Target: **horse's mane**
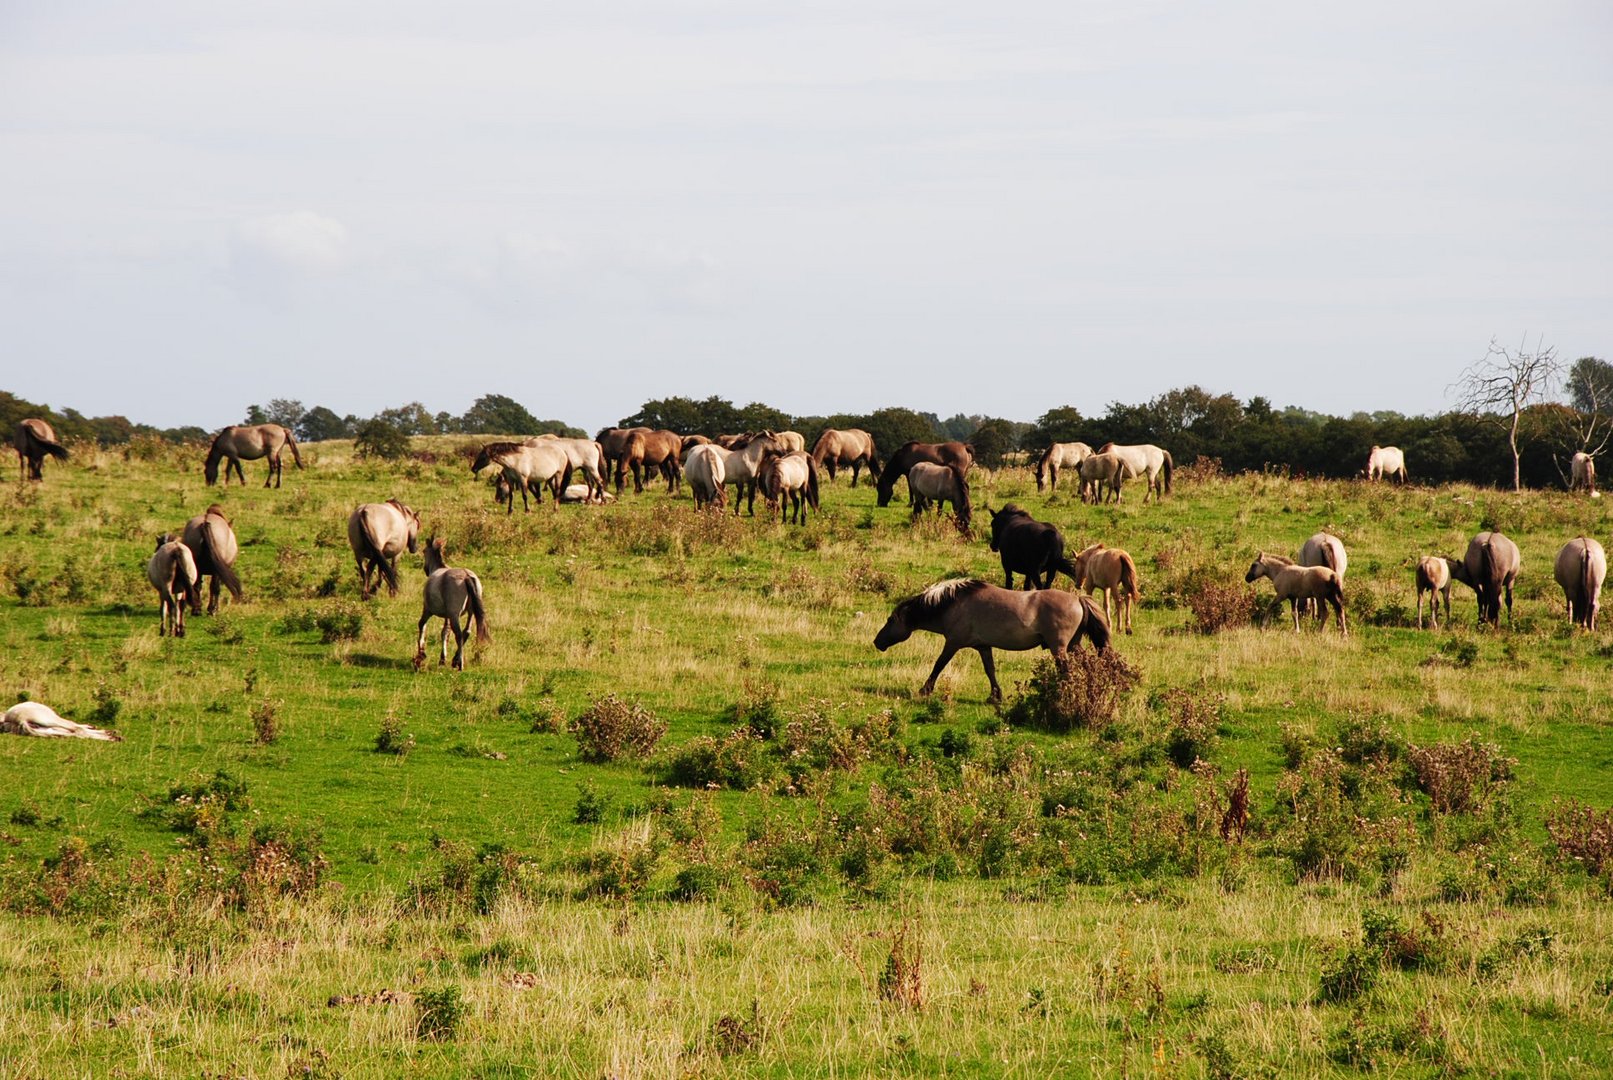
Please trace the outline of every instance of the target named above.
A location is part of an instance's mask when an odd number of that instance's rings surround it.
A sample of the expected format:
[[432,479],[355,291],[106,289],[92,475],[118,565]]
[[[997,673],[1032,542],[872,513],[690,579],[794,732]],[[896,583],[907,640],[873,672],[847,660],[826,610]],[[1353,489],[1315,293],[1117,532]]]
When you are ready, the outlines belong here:
[[507,441],[487,443],[482,450],[490,456],[507,454],[519,451],[523,444]]
[[941,614],[960,598],[974,594],[989,585],[984,580],[971,578],[954,578],[933,584],[920,593],[904,601],[899,606],[908,617],[929,617]]
[[1286,566],[1292,566],[1296,565],[1296,560],[1290,557],[1278,553],[1262,551],[1258,557],[1270,560]]

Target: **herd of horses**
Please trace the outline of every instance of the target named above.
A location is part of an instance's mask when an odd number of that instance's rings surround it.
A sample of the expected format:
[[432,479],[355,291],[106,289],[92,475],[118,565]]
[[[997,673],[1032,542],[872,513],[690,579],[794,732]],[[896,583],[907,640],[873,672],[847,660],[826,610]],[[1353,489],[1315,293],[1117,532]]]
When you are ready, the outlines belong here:
[[[734,514],[745,505],[754,516],[757,491],[776,516],[801,525],[820,507],[820,474],[850,469],[854,488],[864,468],[875,480],[878,507],[889,506],[898,480],[906,479],[913,516],[948,505],[966,534],[974,517],[969,480],[974,448],[965,442],[907,442],[882,463],[872,436],[858,429],[825,431],[809,454],[799,433],[766,431],[710,437],[639,428],[610,428],[591,439],[547,435],[485,444],[470,463],[473,476],[494,469],[498,496],[512,514],[516,492],[529,512],[528,498],[599,503],[620,495],[630,475],[636,492],[659,475],[674,494],[687,479],[696,508],[724,510],[732,486]],[[1070,556],[1060,528],[1011,503],[990,509],[990,549],[1002,559],[1003,587],[970,577],[944,580],[897,604],[873,642],[881,652],[922,630],[940,634],[944,647],[920,693],[927,694],[958,650],[977,650],[991,686],[991,701],[1001,700],[992,650],[1047,649],[1059,658],[1085,638],[1098,650],[1108,649],[1116,629],[1130,635],[1141,590],[1136,562],[1127,551],[1097,542]],[[230,522],[217,504],[187,521],[179,534],[161,535],[146,572],[160,599],[159,633],[183,637],[186,608],[200,614],[202,578],[210,578],[208,614],[216,612],[222,588],[241,600],[244,588],[234,568],[239,546]],[[1475,590],[1480,621],[1498,627],[1503,604],[1509,621],[1522,556],[1513,540],[1492,529],[1473,536],[1462,558],[1422,556],[1415,569],[1418,629],[1423,628],[1423,600],[1430,597],[1430,622],[1438,629],[1441,598],[1448,623],[1452,582],[1462,582]],[[1349,633],[1344,590],[1349,557],[1340,538],[1321,531],[1305,540],[1294,557],[1262,550],[1251,562],[1244,581],[1269,580],[1298,632],[1303,613],[1324,620],[1330,608],[1341,636]],[[1083,502],[1119,501],[1126,480],[1142,479],[1145,504],[1172,492],[1171,454],[1153,445],[1091,447],[1075,441],[1051,445],[1033,468],[1039,492],[1057,488],[1060,471],[1075,471]],[[474,571],[447,566],[446,541],[432,535],[423,548],[425,583],[414,658],[417,670],[426,662],[426,630],[431,618],[442,618],[438,663],[448,664],[448,637],[455,638],[452,666],[462,671],[468,638],[490,642],[482,584]],[[398,557],[420,551],[421,516],[393,498],[356,507],[348,517],[348,536],[364,599],[399,589]],[[265,487],[281,485],[280,453],[288,446],[299,469],[303,467],[293,433],[278,424],[228,427],[214,438],[203,469],[207,484],[217,483],[220,462],[244,484],[240,461],[269,458]],[[1594,631],[1607,565],[1600,543],[1580,535],[1560,549],[1553,569],[1573,624]],[[70,456],[46,421],[29,418],[18,425],[14,441],[26,479],[41,480],[44,458]],[[1406,480],[1405,457],[1397,447],[1373,447],[1364,476]],[[1595,493],[1593,460],[1582,454],[1574,459],[1571,486]],[[1074,593],[1053,588],[1060,572],[1073,582]]]

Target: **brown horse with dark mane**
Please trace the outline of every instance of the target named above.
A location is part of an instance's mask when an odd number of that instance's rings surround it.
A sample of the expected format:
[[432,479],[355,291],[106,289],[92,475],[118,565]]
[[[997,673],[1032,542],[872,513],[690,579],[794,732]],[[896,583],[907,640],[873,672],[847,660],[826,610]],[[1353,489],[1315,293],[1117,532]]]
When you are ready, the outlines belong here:
[[44,458],[48,455],[64,461],[69,457],[67,449],[57,441],[53,428],[44,419],[28,418],[19,422],[14,435],[14,445],[19,458],[19,469],[25,473],[26,479],[38,481],[43,479],[42,468]]
[[853,475],[851,487],[856,488],[861,470],[865,465],[872,476],[881,470],[874,439],[868,432],[860,429],[848,429],[840,430],[831,428],[824,431],[817,441],[812,452],[812,457],[819,467],[827,471],[830,482],[834,480],[840,468],[850,466]]
[[215,437],[205,462],[204,473],[206,483],[211,486],[218,481],[218,461],[227,459],[224,471],[224,483],[228,484],[232,469],[244,487],[245,481],[240,461],[268,458],[269,472],[263,487],[280,487],[282,448],[289,446],[298,469],[303,469],[297,444],[291,431],[278,423],[227,427]]
[[216,613],[221,583],[228,589],[236,601],[242,600],[243,588],[233,566],[238,554],[238,540],[221,507],[214,503],[204,513],[187,521],[182,534],[182,543],[191,551],[198,574],[197,587],[190,592],[192,614],[199,614],[201,609],[200,578],[210,576],[209,597],[207,611],[209,615]]
[[973,465],[973,448],[971,444],[955,441],[939,443],[925,443],[910,441],[901,446],[888,460],[877,481],[877,506],[888,506],[893,494],[896,480],[907,476],[913,465],[923,462],[941,465],[957,465],[967,472]]

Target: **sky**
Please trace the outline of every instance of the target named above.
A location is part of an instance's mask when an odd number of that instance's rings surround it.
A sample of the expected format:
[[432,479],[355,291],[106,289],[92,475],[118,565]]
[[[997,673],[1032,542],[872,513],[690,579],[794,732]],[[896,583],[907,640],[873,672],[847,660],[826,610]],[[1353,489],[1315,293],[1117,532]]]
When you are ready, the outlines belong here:
[[457,414],[488,392],[593,431],[667,395],[765,402],[798,415],[869,411],[886,405],[1029,420],[1067,403],[1089,414],[1188,385],[1330,412],[1449,409],[1450,385],[1493,339],[1613,359],[1613,7],[1606,3],[1174,3],[672,0],[665,3],[175,0],[0,0],[0,387],[35,401],[165,426],[239,423],[248,404],[284,397],[363,416],[413,400]]

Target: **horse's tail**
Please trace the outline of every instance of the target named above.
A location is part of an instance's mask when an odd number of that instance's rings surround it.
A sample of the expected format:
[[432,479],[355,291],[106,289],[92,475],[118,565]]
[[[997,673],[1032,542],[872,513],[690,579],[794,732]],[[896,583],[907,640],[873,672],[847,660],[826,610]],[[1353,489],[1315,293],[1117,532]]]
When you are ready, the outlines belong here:
[[1330,538],[1322,542],[1321,549],[1322,564],[1334,571],[1335,574],[1339,573],[1339,568],[1336,550]]
[[867,438],[868,469],[873,473],[877,475],[881,470],[876,441],[870,433]]
[[[1044,565],[1050,573],[1063,572],[1080,588],[1081,584],[1077,569],[1065,554],[1065,542],[1063,536],[1055,529],[1050,529],[1044,536]],[[1049,581],[1051,585],[1051,575]]]
[[492,640],[487,627],[487,621],[480,580],[473,573],[467,576],[467,608],[475,625],[478,643],[485,644]]
[[396,595],[398,588],[398,578],[396,568],[374,541],[368,511],[361,511],[360,534],[362,551],[361,556],[371,558],[389,588],[389,595]]
[[1109,648],[1112,636],[1111,629],[1101,609],[1089,596],[1082,594],[1077,598],[1083,610],[1084,616],[1071,645],[1075,644],[1084,635],[1092,644],[1095,650],[1102,651]]
[[205,527],[200,530],[198,541],[199,553],[201,557],[197,559],[198,574],[211,572],[216,580],[221,582],[228,588],[235,600],[240,601],[243,596],[243,589],[239,578],[232,566],[226,565],[218,556],[213,548],[210,529]]
[[1590,616],[1594,585],[1591,559],[1588,540],[1583,536],[1579,538],[1581,544],[1580,597],[1574,614],[1588,623]]
[[30,428],[24,430],[27,430],[30,441],[39,450],[49,454],[59,460],[67,460],[69,456],[68,451],[65,446],[58,442],[41,436]]
[[819,510],[819,488],[818,471],[815,463],[809,457],[807,466],[808,478],[806,488],[806,493],[809,504],[814,511]]
[[954,509],[961,523],[967,526],[972,518],[972,508],[969,485],[965,470],[961,465],[954,464],[950,466],[955,487]]
[[284,432],[288,447],[292,453],[296,467],[300,470],[304,467],[301,461],[299,449],[293,433],[290,428],[283,426],[281,430]]
[[1135,563],[1128,552],[1121,550],[1116,552],[1121,561],[1120,584],[1124,593],[1129,595],[1134,600],[1141,598],[1139,577]]
[[1172,482],[1173,460],[1171,455],[1168,451],[1162,450],[1163,463],[1162,467],[1164,482],[1164,489],[1166,493],[1171,493],[1172,489]]

